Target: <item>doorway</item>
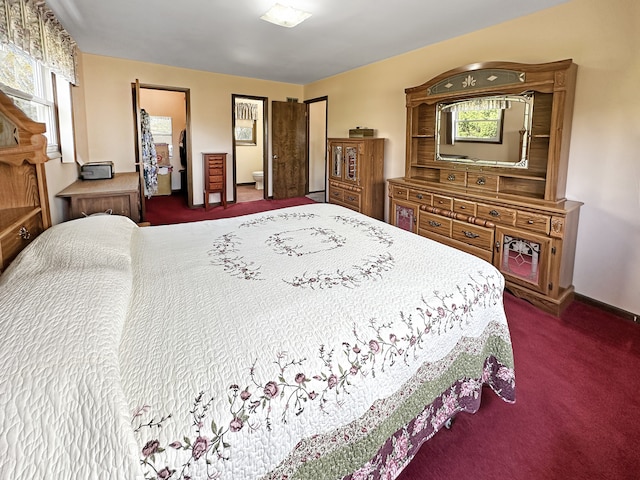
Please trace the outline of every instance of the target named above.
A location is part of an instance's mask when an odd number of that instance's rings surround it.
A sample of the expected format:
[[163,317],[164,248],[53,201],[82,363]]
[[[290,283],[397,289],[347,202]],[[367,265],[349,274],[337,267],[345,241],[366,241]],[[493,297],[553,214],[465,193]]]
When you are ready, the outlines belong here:
[[307,105],[308,115],[308,127],[307,131],[308,145],[308,191],[306,196],[316,201],[322,203],[326,202],[326,192],[328,191],[327,180],[327,120],[328,98],[326,96],[304,101]]
[[239,203],[264,199],[269,197],[269,177],[267,151],[267,98],[246,95],[232,94],[233,177],[234,190],[233,194],[234,202]]
[[143,109],[149,122],[154,147],[157,157],[157,190],[150,196],[179,196],[188,207],[193,207],[192,188],[190,133],[190,90],[184,88],[142,84],[137,81],[132,86],[133,97],[134,119],[136,123],[136,163],[140,172],[141,182],[141,198],[143,217],[146,209],[147,196],[144,195],[144,178],[141,163],[141,113]]

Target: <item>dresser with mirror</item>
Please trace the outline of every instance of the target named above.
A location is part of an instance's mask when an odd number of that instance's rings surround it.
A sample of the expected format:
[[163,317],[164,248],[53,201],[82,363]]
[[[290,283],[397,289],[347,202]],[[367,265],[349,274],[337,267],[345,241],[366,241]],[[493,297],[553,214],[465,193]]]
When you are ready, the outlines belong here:
[[397,226],[475,255],[495,265],[504,274],[507,290],[558,316],[574,297],[572,280],[580,202],[565,198],[568,157],[577,66],[569,59],[545,64],[525,64],[509,62],[479,63],[447,71],[421,85],[405,89],[407,117],[405,177],[388,180],[389,222]]

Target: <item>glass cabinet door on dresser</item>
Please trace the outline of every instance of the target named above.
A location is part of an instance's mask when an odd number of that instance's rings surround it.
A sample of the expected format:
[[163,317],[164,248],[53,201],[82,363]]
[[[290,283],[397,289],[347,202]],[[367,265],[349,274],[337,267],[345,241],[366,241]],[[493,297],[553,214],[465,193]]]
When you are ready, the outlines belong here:
[[390,213],[391,219],[390,223],[400,228],[413,233],[417,233],[418,205],[393,199],[391,203],[391,209]]
[[549,282],[550,255],[552,251],[551,238],[533,233],[497,226],[495,230],[496,239],[495,246],[494,264],[509,281],[529,288],[547,295],[553,286]]
[[355,184],[359,184],[359,166],[358,157],[360,153],[360,143],[350,142],[345,142],[337,143],[331,142],[331,160],[330,177],[335,180],[347,182]]

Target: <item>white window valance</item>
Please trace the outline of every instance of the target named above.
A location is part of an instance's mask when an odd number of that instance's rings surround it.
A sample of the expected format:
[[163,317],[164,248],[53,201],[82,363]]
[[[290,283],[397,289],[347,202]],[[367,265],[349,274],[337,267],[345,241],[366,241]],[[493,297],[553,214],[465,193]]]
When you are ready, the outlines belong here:
[[5,45],[13,45],[66,79],[73,84],[77,84],[76,71],[76,63],[77,47],[75,42],[58,21],[54,14],[45,4],[44,0],[0,0],[0,42]]
[[495,110],[502,110],[509,109],[511,106],[508,100],[500,98],[482,98],[480,99],[475,99],[467,100],[453,104],[446,109],[450,111],[472,111]]
[[258,120],[258,104],[237,102],[235,105],[235,114],[237,120]]

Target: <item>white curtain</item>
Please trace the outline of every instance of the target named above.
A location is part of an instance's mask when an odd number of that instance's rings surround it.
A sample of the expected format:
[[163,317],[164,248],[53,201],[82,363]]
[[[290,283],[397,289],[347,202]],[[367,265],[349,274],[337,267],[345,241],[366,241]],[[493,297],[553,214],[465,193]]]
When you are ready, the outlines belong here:
[[76,70],[77,52],[77,47],[75,42],[58,21],[54,14],[45,4],[44,0],[0,0],[0,43],[14,46],[21,50],[34,59],[39,61],[73,84],[77,84]]
[[236,102],[235,107],[235,115],[237,120],[258,120],[258,105],[256,104],[250,103]]
[[455,103],[446,108],[449,111],[466,111],[499,110],[509,109],[511,105],[509,101],[503,98],[478,98]]

